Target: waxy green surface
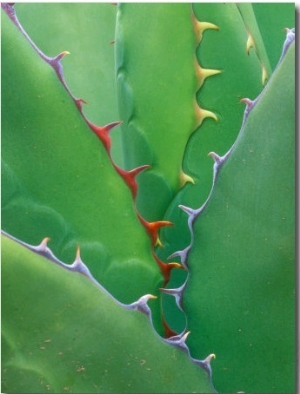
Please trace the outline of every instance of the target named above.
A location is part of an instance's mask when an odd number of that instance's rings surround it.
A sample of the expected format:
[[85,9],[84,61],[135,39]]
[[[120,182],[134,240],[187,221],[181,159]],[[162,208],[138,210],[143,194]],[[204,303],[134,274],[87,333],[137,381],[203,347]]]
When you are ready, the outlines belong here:
[[159,269],[151,254],[151,241],[137,218],[130,190],[114,169],[100,141],[87,126],[72,100],[59,81],[52,68],[41,59],[4,13],[2,19],[2,137],[2,227],[5,231],[30,244],[39,244],[44,237],[51,237],[51,246],[55,254],[66,263],[71,263],[74,259],[77,246],[80,246],[83,259],[90,268],[95,277],[117,297],[124,302],[131,302],[146,293],[156,292],[162,280]]
[[200,107],[210,111],[217,116],[217,121],[212,118],[206,118],[190,138],[186,147],[183,165],[184,171],[193,177],[196,185],[188,184],[180,191],[169,207],[166,218],[176,224],[175,227],[162,229],[162,239],[166,247],[161,253],[168,255],[175,251],[176,245],[182,248],[188,245],[190,237],[186,223],[186,214],[177,208],[179,204],[190,206],[195,208],[202,204],[208,196],[211,188],[213,175],[212,166],[212,160],[208,155],[212,150],[222,156],[228,151],[236,139],[243,118],[244,106],[240,101],[243,97],[255,98],[262,89],[260,64],[254,50],[248,55],[246,48],[248,36],[244,22],[236,5],[232,4],[214,4],[198,3],[193,5],[193,10],[198,23],[211,23],[214,27],[203,31],[201,40],[196,51],[198,64],[204,69],[220,71],[220,73],[206,78],[197,93],[197,100]]
[[139,311],[127,310],[81,274],[70,272],[7,238],[2,236],[2,295],[6,294],[2,304],[2,391],[7,392],[22,393],[26,392],[35,393],[49,392],[54,393],[70,392],[75,393],[113,393],[120,392],[147,393],[176,392],[189,393],[193,392],[210,393],[214,392],[206,372],[191,361],[183,351],[164,342],[154,331],[147,317]]
[[[294,48],[293,44],[247,119],[244,131],[239,137],[230,157],[220,170],[210,201],[194,226],[194,244],[188,259],[190,278],[183,299],[188,321],[188,329],[193,333],[188,340],[192,355],[198,357],[209,348],[217,355],[214,365],[214,383],[219,392],[232,392],[289,393],[294,392],[295,378],[294,374],[295,358],[295,222],[294,181],[295,147],[294,143],[295,117],[294,77],[295,67]],[[271,116],[265,117],[266,112]]]
[[189,4],[135,4],[120,4],[118,10],[116,37],[116,66],[120,116],[123,122],[122,130],[125,164],[128,169],[143,164],[150,164],[152,169],[139,176],[140,187],[136,206],[147,220],[161,220],[174,194],[180,187],[180,175],[183,156],[188,138],[196,127],[195,97],[197,86],[195,71],[195,60],[196,38],[192,22],[192,10]]

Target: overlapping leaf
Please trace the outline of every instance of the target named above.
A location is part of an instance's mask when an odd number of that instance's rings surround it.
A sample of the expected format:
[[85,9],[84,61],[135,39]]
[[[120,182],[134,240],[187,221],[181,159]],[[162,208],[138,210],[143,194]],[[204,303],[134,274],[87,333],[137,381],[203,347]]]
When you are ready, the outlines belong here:
[[35,245],[45,237],[51,237],[54,252],[65,262],[71,262],[74,257],[77,245],[81,247],[83,257],[96,277],[116,296],[125,302],[130,302],[148,292],[154,292],[161,279],[160,272],[152,256],[150,240],[137,218],[130,190],[112,166],[103,146],[87,126],[73,102],[57,78],[52,68],[37,55],[13,24],[3,14],[2,56],[2,158],[4,162],[2,180],[2,229],[24,241]]
[[111,297],[97,287],[86,277],[78,273],[69,272],[50,261],[30,251],[6,237],[2,237],[3,254],[2,259],[3,294],[9,294],[2,306],[2,315],[5,319],[2,323],[2,390],[6,392],[22,393],[26,392],[35,393],[49,392],[54,393],[70,392],[75,393],[87,392],[91,393],[142,392],[148,393],[161,392],[215,392],[206,372],[190,360],[183,351],[163,341],[153,330],[146,316],[138,311],[122,307]]
[[294,370],[295,301],[294,278],[295,269],[294,240],[294,130],[295,126],[294,99],[294,44],[292,44],[269,84],[254,104],[248,103],[249,114],[244,128],[227,160],[222,166],[210,199],[194,226],[194,242],[188,260],[190,276],[184,297],[184,304],[188,318],[188,329],[195,334],[188,339],[192,354],[199,357],[203,350],[212,349],[218,357],[214,365],[214,380],[217,390],[224,392],[234,392],[238,391],[268,393],[293,392],[295,383]]

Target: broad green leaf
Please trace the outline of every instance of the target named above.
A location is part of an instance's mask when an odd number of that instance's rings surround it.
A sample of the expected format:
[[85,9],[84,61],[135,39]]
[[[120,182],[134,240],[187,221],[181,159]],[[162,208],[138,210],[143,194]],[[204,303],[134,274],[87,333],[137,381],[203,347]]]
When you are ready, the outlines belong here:
[[53,69],[42,60],[4,13],[2,23],[2,143],[3,172],[2,187],[2,227],[5,231],[30,244],[38,244],[45,237],[51,237],[53,251],[62,260],[66,262],[73,261],[77,246],[80,245],[83,258],[94,274],[116,297],[125,302],[131,302],[146,292],[157,292],[161,278],[160,271],[152,257],[150,240],[137,217],[130,190],[114,169],[102,144],[85,123],[75,105],[59,81]]
[[192,21],[192,10],[190,4],[120,4],[118,11],[116,38],[116,49],[117,79],[119,98],[120,117],[124,122],[122,126],[125,165],[128,169],[146,163],[151,165],[151,170],[140,175],[139,180],[140,185],[137,205],[141,213],[149,220],[161,220],[174,194],[180,187],[182,160],[187,141],[196,126],[195,97],[197,86],[195,55],[196,45],[196,37]]
[[199,357],[209,349],[218,356],[214,364],[214,382],[219,392],[293,393],[295,385],[295,341],[295,209],[294,205],[295,117],[294,77],[295,71],[294,44],[293,44],[247,118],[245,127],[228,159],[220,169],[211,198],[195,224],[194,231],[194,243],[188,259],[190,277],[183,300],[188,320],[188,328],[192,333],[188,341],[192,355]]
[[[74,3],[70,4],[64,3],[20,3],[15,6],[19,20],[31,38],[44,53],[49,56],[54,56],[64,51],[69,51],[70,55],[64,59],[64,72],[66,80],[71,91],[75,96],[83,98],[87,103],[84,107],[84,112],[88,118],[96,124],[103,125],[118,120],[118,112],[115,80],[114,47],[113,42],[115,34],[116,7],[111,4],[89,3]],[[122,166],[121,134],[118,127],[110,133],[113,139],[112,149],[115,160]]]
[[[177,248],[181,249],[188,245],[190,237],[186,222],[186,214],[177,208],[179,204],[195,207],[204,202],[208,196],[212,185],[212,160],[208,155],[211,151],[215,151],[222,155],[226,153],[236,139],[242,121],[244,105],[239,102],[244,97],[255,98],[262,89],[260,64],[255,53],[247,54],[246,46],[248,37],[244,22],[236,5],[219,3],[212,4],[206,3],[194,3],[193,7],[194,13],[199,25],[201,39],[196,52],[198,63],[202,70],[203,83],[197,93],[197,102],[202,110],[210,111],[217,117],[217,121],[210,117],[204,118],[202,123],[193,134],[187,144],[184,157],[183,168],[195,181],[195,185],[187,184],[184,189],[180,191],[169,207],[166,218],[176,225],[171,228],[165,228],[162,232],[162,238],[165,248],[161,252],[163,256],[173,253]],[[212,70],[212,75],[204,78],[204,76]]]
[[114,40],[115,30],[116,7],[110,4],[84,3],[69,4],[65,3],[20,3],[15,6],[19,21],[36,45],[48,56],[55,56],[64,51],[70,52],[63,62],[65,77],[71,90],[76,97],[81,97],[89,103],[84,109],[87,115],[94,123],[105,124],[117,120],[117,105],[114,72],[114,47],[110,42]]
[[[230,148],[237,136],[243,118],[244,105],[240,103],[240,99],[244,97],[255,98],[262,88],[261,75],[261,66],[255,53],[247,54],[247,47],[248,33],[244,22],[236,5],[219,3],[210,4],[198,3],[192,5],[198,25],[200,42],[196,50],[197,59],[200,69],[199,74],[202,78],[202,84],[197,93],[198,104],[202,111],[211,111],[210,115],[205,118],[190,138],[186,147],[184,158],[184,171],[193,177],[195,184],[188,184],[176,196],[168,208],[166,219],[174,223],[174,227],[162,229],[162,241],[165,247],[157,252],[162,260],[175,251],[184,249],[190,242],[190,234],[187,224],[186,213],[179,209],[177,205],[185,205],[195,207],[204,202],[208,196],[212,185],[213,175],[212,159],[207,155],[212,151],[216,151],[220,154],[225,154]],[[177,330],[185,324],[185,319],[181,318],[179,326],[179,315],[174,313],[174,299],[167,295],[165,310],[169,323],[173,329]],[[178,288],[184,283],[185,279],[182,274],[178,276],[175,271],[168,288]],[[210,117],[217,116],[217,121]],[[167,308],[167,302],[172,304]]]
[[9,239],[2,236],[2,392],[17,393],[40,393],[44,392],[59,393],[67,392],[78,393],[114,393],[119,392],[146,393],[177,392],[188,393],[195,392],[210,393],[214,392],[206,372],[190,360],[183,351],[163,341],[153,330],[146,316],[139,311],[127,309],[117,304],[115,300],[100,289],[87,278],[79,273],[70,272]]

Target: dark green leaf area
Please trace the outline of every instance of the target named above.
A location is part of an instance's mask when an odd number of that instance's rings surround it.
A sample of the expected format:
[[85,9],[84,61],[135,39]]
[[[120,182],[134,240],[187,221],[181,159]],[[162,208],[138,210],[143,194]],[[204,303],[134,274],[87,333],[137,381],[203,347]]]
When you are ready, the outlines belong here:
[[214,365],[214,380],[217,390],[224,392],[235,392],[239,391],[267,393],[293,393],[295,381],[294,370],[295,301],[294,276],[295,272],[294,195],[294,131],[295,125],[294,102],[294,49],[293,45],[249,116],[243,133],[239,137],[231,156],[221,169],[210,202],[195,224],[195,244],[189,257],[190,277],[184,297],[184,303],[188,318],[188,329],[192,331],[188,341],[193,355],[199,357],[209,349],[218,355]]

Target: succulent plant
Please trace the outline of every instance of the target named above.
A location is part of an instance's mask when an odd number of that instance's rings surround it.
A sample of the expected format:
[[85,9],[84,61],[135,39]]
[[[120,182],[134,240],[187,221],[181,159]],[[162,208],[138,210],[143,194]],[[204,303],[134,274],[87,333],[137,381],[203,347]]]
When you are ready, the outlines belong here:
[[118,392],[196,393],[229,392],[293,393],[295,385],[295,235],[294,167],[295,145],[295,40],[293,4],[126,3],[116,5],[101,3],[58,3],[22,4],[2,3],[2,391],[7,393]]

